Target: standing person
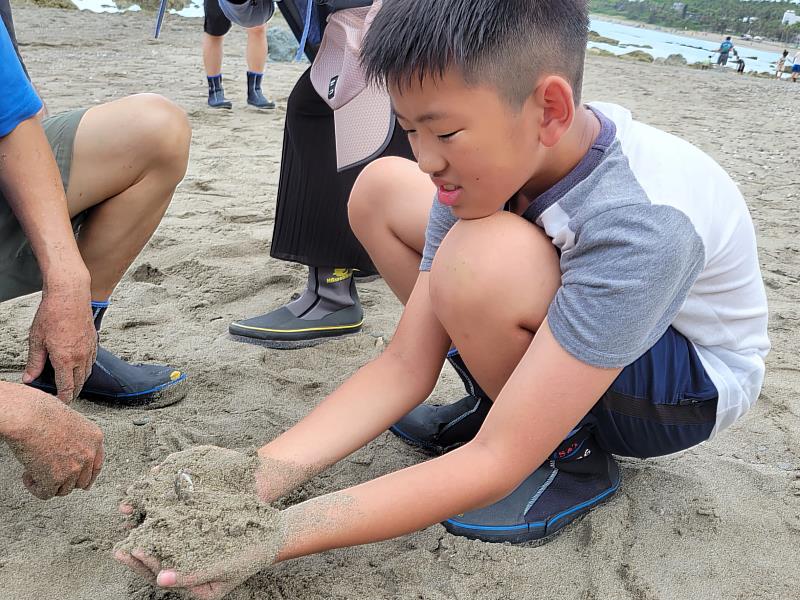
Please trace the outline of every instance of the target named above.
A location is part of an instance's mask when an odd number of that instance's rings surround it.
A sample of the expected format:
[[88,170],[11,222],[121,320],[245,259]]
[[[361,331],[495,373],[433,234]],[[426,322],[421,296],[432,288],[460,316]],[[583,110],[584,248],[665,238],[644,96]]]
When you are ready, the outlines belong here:
[[726,66],[729,58],[730,54],[734,47],[734,45],[730,36],[728,36],[721,44],[719,48],[715,52],[720,53],[717,62],[717,66]]
[[[307,285],[299,298],[259,316],[233,322],[229,332],[238,339],[276,348],[294,348],[316,344],[328,338],[356,333],[362,329],[363,313],[354,280],[354,272],[372,274],[376,272],[370,258],[353,234],[348,223],[347,204],[351,189],[364,166],[380,156],[412,157],[406,136],[396,124],[387,92],[366,86],[357,58],[360,42],[380,1],[346,2],[347,9],[337,10],[336,1],[314,7],[312,23],[304,27],[306,1],[285,0],[280,7],[295,35],[300,38],[304,29],[308,30],[306,52],[314,64],[298,80],[288,100],[271,256],[280,260],[302,263],[309,267]],[[322,30],[322,26],[333,13],[337,17]]]
[[776,67],[776,78],[781,79],[784,72],[785,66],[788,56],[789,52],[788,50],[784,50],[781,57],[778,59]]
[[274,3],[270,0],[204,0],[204,11],[203,58],[208,84],[208,105],[213,108],[232,109],[232,103],[225,98],[222,77],[223,43],[233,21],[245,28],[247,33],[247,104],[260,109],[275,109],[275,103],[264,96],[262,89],[262,81],[267,54],[266,23],[274,11]]
[[793,83],[796,83],[799,75],[800,77],[800,49],[794,56],[793,61],[791,79]]
[[[158,393],[186,379],[184,373],[166,365],[132,365],[96,344],[112,291],[156,229],[187,166],[191,131],[185,115],[177,106],[157,95],[137,95],[94,107],[67,112],[39,121],[42,104],[26,75],[12,36],[13,26],[8,0],[0,0],[0,76],[7,92],[0,97],[0,237],[0,302],[41,291],[41,301],[30,329],[28,359],[22,382],[57,396],[66,403],[79,396],[125,405],[150,403]],[[11,391],[9,395],[24,398],[23,392]]]

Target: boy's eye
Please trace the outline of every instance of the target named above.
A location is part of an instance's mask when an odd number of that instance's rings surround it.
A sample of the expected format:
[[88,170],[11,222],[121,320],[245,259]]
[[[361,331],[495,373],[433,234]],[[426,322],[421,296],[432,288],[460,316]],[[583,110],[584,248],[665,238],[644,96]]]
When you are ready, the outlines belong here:
[[447,140],[451,138],[458,133],[459,133],[459,131],[455,131],[450,133],[444,134],[437,136],[440,140]]

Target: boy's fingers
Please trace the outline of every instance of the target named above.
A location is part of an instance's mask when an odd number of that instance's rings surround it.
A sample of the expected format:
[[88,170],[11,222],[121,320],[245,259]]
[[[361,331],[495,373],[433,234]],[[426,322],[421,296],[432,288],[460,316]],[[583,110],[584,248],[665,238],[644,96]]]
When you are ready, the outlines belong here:
[[155,576],[147,567],[138,560],[129,554],[120,550],[119,550],[114,553],[114,558],[127,566],[136,573],[151,583],[155,581]]
[[144,566],[148,568],[153,576],[154,578],[161,570],[160,561],[154,557],[147,554],[142,550],[138,549],[132,550],[132,556],[141,562]]

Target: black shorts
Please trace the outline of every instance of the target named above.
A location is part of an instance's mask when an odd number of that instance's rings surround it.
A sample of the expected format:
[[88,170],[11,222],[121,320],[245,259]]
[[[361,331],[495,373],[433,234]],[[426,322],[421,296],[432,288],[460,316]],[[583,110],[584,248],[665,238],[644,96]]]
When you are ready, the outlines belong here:
[[219,6],[218,0],[204,0],[204,32],[213,36],[223,36],[231,29],[231,22],[223,13]]

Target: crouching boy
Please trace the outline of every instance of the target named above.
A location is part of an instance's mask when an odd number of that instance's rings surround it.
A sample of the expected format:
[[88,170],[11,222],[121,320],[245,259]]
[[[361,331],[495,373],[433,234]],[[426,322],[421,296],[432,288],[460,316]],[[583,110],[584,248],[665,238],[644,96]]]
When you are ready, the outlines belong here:
[[[714,161],[689,143],[636,121],[619,105],[580,103],[588,18],[583,0],[393,0],[379,12],[365,41],[362,57],[369,76],[388,85],[399,122],[408,133],[419,167],[401,159],[379,160],[363,172],[350,201],[352,227],[405,308],[393,340],[383,355],[356,373],[300,423],[260,450],[264,466],[257,492],[268,502],[359,448],[391,425],[408,441],[429,448],[459,447],[424,463],[284,510],[287,536],[275,560],[398,536],[442,521],[450,533],[491,541],[521,542],[546,538],[617,492],[621,478],[613,455],[645,458],[673,453],[704,442],[739,419],[759,397],[768,349],[766,302],[750,215],[736,185]],[[419,407],[434,387],[445,357],[457,351],[492,404],[484,419],[471,419],[476,406]],[[242,580],[242,557],[227,557],[239,570],[231,580],[222,568],[199,574],[159,573],[159,584],[182,587],[210,583],[218,595]],[[119,557],[141,571],[158,571],[157,560]],[[441,442],[455,428],[461,437]]]

